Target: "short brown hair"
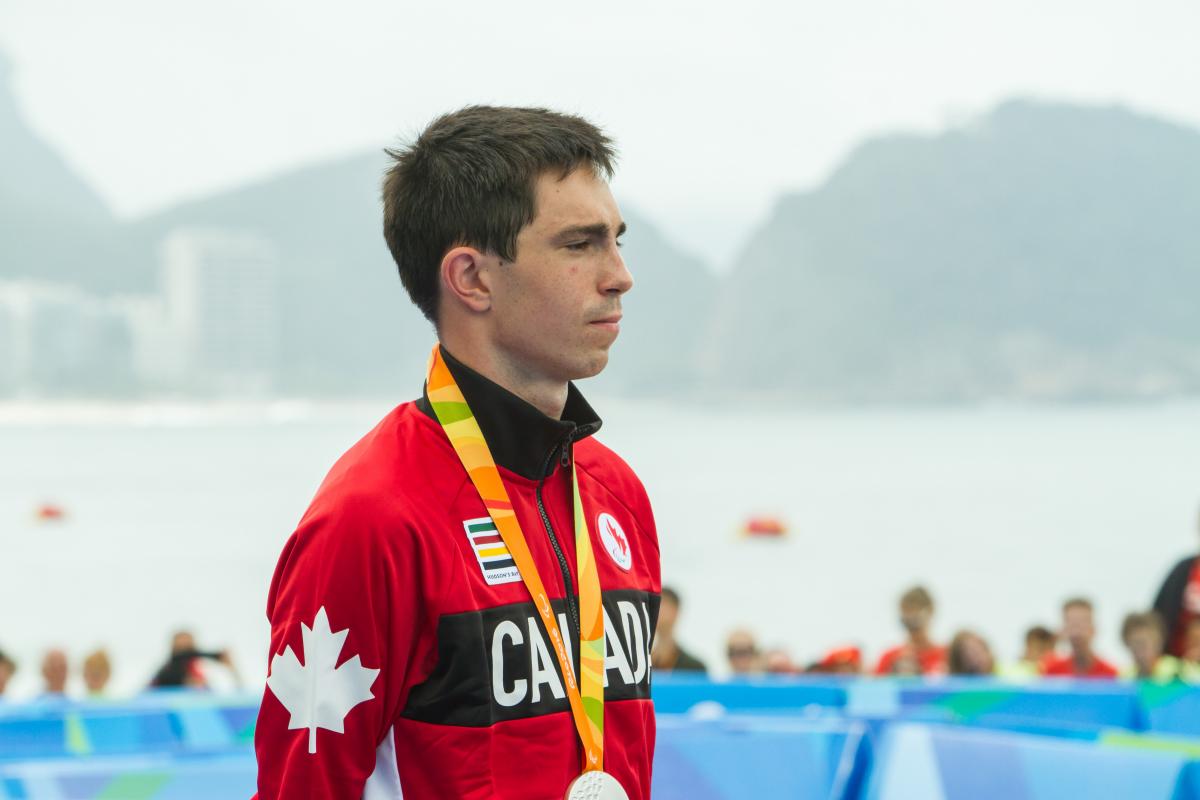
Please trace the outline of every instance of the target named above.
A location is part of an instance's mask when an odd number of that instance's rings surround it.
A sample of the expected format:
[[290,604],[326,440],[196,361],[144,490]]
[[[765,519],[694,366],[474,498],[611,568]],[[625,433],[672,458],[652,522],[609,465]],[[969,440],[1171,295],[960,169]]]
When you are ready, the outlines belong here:
[[1067,599],[1062,606],[1062,611],[1064,614],[1069,610],[1073,608],[1081,608],[1086,610],[1091,613],[1094,613],[1093,603],[1088,599],[1081,596],[1077,596]]
[[1041,625],[1035,625],[1027,630],[1025,634],[1025,641],[1027,645],[1031,642],[1036,642],[1051,646],[1055,643],[1057,636],[1048,628]]
[[1121,630],[1122,641],[1127,644],[1130,637],[1134,631],[1143,628],[1150,628],[1157,631],[1160,637],[1165,639],[1166,633],[1165,626],[1159,614],[1153,610],[1148,612],[1131,613],[1126,616],[1123,622]]
[[933,609],[934,603],[932,596],[924,586],[915,586],[904,592],[900,599],[899,603],[901,608]]
[[457,245],[469,245],[513,261],[518,234],[535,216],[535,182],[544,172],[557,171],[563,178],[583,165],[607,179],[612,175],[616,155],[611,140],[596,126],[580,117],[537,108],[470,106],[435,119],[410,145],[385,151],[395,160],[382,182],[383,233],[409,297],[427,318],[436,324],[440,263],[446,252]]

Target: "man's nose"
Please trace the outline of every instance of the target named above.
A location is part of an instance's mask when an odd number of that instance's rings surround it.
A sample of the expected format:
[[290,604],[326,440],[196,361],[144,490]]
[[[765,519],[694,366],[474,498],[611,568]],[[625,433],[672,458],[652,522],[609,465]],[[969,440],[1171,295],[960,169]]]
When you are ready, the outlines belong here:
[[612,249],[612,255],[607,264],[601,288],[604,293],[620,296],[629,291],[634,283],[632,274],[626,265],[620,250],[614,245]]

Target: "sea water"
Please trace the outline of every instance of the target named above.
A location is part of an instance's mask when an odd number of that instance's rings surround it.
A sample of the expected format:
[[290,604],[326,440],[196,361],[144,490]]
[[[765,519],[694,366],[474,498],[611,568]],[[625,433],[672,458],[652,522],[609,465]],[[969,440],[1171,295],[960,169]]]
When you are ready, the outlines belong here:
[[[938,605],[934,633],[944,641],[962,626],[979,630],[1002,659],[1017,658],[1025,626],[1057,623],[1061,600],[1080,593],[1096,601],[1099,652],[1115,661],[1128,661],[1118,639],[1122,615],[1147,607],[1168,567],[1200,546],[1200,405],[841,410],[719,409],[595,399],[605,425],[598,437],[627,459],[645,483],[656,512],[665,580],[684,596],[678,639],[720,672],[724,638],[733,627],[750,627],[765,647],[784,647],[802,663],[838,644],[859,643],[871,659],[899,638],[897,594],[918,581],[932,590]],[[232,650],[243,683],[261,687],[268,659],[267,588],[280,551],[330,464],[392,407],[387,401],[349,405],[278,403],[239,405],[0,405],[0,645],[21,663],[10,695],[25,698],[39,690],[38,662],[45,647],[62,646],[76,660],[100,645],[112,656],[117,694],[143,687],[165,656],[171,631],[187,626],[205,648]],[[738,529],[750,515],[776,515],[789,527],[778,541],[747,540]],[[39,523],[34,512],[44,502],[63,506],[65,520]]]

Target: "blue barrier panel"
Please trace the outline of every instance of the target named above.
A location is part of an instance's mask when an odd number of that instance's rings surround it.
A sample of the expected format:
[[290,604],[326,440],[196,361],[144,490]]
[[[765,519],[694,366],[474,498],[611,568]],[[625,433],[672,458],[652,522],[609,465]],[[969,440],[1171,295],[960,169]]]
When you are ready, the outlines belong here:
[[1046,680],[1031,684],[1015,684],[986,679],[949,679],[942,681],[914,685],[897,683],[898,704],[901,709],[924,708],[932,714],[944,711],[948,721],[969,722],[983,720],[992,715],[1010,718],[1014,717],[1137,730],[1144,728],[1145,722],[1136,685],[1109,681]]
[[869,765],[869,747],[861,724],[843,721],[812,721],[746,717],[735,717],[711,721],[698,721],[684,717],[661,715],[659,720],[652,789],[654,800],[731,800],[745,798],[802,798],[806,800],[856,800]]
[[189,758],[145,757],[103,758],[62,761],[52,760],[0,765],[0,798],[7,800],[165,800],[213,800],[217,798],[249,798],[256,790],[256,763],[252,752]]
[[174,753],[241,749],[252,741],[257,705],[247,706],[241,698],[219,698],[212,695],[201,695],[186,699],[179,697],[156,697],[153,704],[143,699],[128,703],[34,703],[7,707],[0,717],[0,763],[21,760],[140,753]]
[[1084,798],[1091,800],[1182,800],[1178,790],[1185,777],[1186,757],[1177,754],[1104,747],[1076,741],[943,726],[899,723],[890,727],[880,742],[866,792],[866,800],[1049,800]]
[[1200,686],[1184,684],[1177,682],[1168,684],[1143,683],[1139,688],[1139,697],[1148,730],[1160,733],[1200,736]]
[[664,673],[655,675],[652,686],[652,696],[657,710],[664,713],[684,713],[701,703],[717,703],[729,711],[756,711],[766,709],[842,708],[846,704],[847,686],[824,681],[810,681],[805,679],[769,676],[716,682],[700,677]]
[[1185,766],[1178,785],[1176,800],[1200,800],[1200,762],[1192,761]]

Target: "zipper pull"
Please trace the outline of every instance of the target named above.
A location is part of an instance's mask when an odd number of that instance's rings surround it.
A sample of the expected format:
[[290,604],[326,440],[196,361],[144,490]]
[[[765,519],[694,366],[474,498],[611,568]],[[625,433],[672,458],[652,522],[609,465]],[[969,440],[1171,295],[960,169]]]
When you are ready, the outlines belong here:
[[568,443],[564,443],[561,450],[560,464],[565,468],[570,466],[570,457],[569,445]]

